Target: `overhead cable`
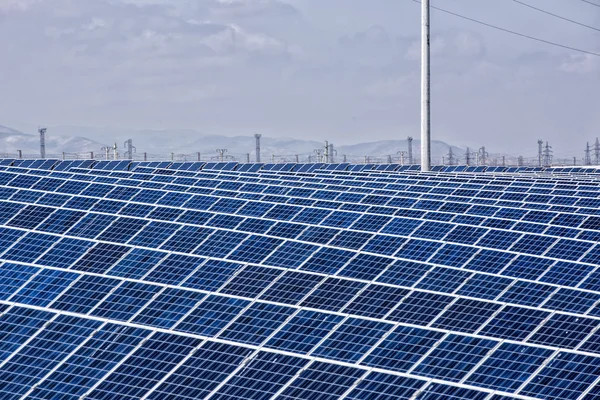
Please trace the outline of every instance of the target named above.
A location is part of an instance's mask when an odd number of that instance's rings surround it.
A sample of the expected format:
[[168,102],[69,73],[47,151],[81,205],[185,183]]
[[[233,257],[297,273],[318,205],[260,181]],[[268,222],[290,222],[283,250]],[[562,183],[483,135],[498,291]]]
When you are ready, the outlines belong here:
[[[507,33],[550,45],[594,56],[600,57],[600,53],[598,53],[569,46],[539,38],[524,34],[511,30],[494,25],[465,16],[448,10],[433,6],[431,8],[441,12],[485,26],[491,28],[502,31]],[[412,0],[413,2],[420,3],[420,1],[416,0]]]
[[594,30],[600,32],[600,28],[596,28],[596,27],[581,23],[570,19],[542,9],[533,6],[524,2],[517,0],[513,0],[514,2],[524,6],[532,9],[546,14],[562,20],[570,22],[574,24]]

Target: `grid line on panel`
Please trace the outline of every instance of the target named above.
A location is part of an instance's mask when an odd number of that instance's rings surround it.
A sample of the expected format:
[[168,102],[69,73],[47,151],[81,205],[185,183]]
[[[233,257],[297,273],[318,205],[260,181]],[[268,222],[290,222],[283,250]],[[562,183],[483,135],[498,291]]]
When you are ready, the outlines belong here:
[[[344,313],[336,312],[328,312],[331,314],[338,315],[342,316],[346,318],[350,316]],[[356,317],[367,320],[376,321],[382,321],[381,319],[377,319],[361,316]],[[473,335],[467,334],[467,336],[472,336],[476,337],[487,338],[487,336],[479,336],[476,331]],[[441,332],[448,332],[448,330],[432,328],[427,328],[429,329]],[[578,353],[595,356],[597,355],[585,352],[578,351]],[[407,324],[403,323],[402,326],[410,326],[419,327],[419,325]],[[313,310],[321,312],[322,311],[317,309],[311,308],[305,308],[308,310]],[[556,349],[556,347],[548,346],[541,346],[547,348]],[[36,307],[36,309],[48,309],[43,307]],[[498,313],[503,309],[501,308],[496,312]],[[80,315],[75,313],[76,314],[66,314],[69,315]],[[55,310],[48,310],[54,312],[58,312]],[[236,296],[228,296],[234,298],[238,296]],[[132,324],[132,326],[137,326],[139,325]],[[482,327],[482,330],[485,326],[485,323]],[[63,311],[58,310],[59,313]],[[519,343],[514,341],[509,341],[512,342]],[[274,304],[280,304],[278,303],[271,303]],[[297,308],[299,310],[303,308]],[[103,321],[105,319],[99,319]],[[173,331],[173,329],[170,330]]]
[[352,279],[351,277],[350,279]]
[[348,397],[347,396],[351,394],[352,392],[363,380],[367,378],[370,373],[371,375],[372,370],[368,370],[364,372],[364,374],[359,377],[346,391],[346,392],[339,397],[339,400],[343,400]]
[[[452,268],[451,266],[450,268]],[[446,265],[446,267],[447,267],[447,266]]]
[[0,370],[14,357],[24,348],[38,336],[42,331],[59,317],[59,314],[56,314],[47,321],[31,336],[6,358],[0,363]]
[[202,341],[195,349],[190,352],[184,357],[168,372],[160,379],[156,383],[154,386],[149,389],[146,393],[140,400],[146,400],[150,396],[165,382],[182,366],[192,357],[194,356],[199,349],[206,344],[206,341]]
[[152,331],[149,335],[144,338],[124,357],[118,362],[100,379],[85,392],[80,398],[85,398],[89,395],[101,385],[103,384],[106,378],[107,378],[114,372],[124,363],[139,349],[149,340],[157,333]]
[[[328,332],[328,335],[321,339],[322,344],[326,338],[334,334],[344,321],[347,321],[350,315],[342,312],[344,309],[348,308],[350,304],[366,291],[369,286],[369,284],[373,283],[387,271],[391,268],[392,264],[387,265],[381,272],[372,279],[356,279],[352,277],[344,277],[345,281],[352,282],[362,283],[361,289],[354,293],[354,295],[349,298],[344,300],[345,302],[342,306],[338,308],[338,311],[334,311],[331,315],[339,315],[343,317],[336,327]],[[289,268],[281,268],[276,267],[272,269],[275,270],[280,271],[276,279],[271,282],[265,287],[263,287],[261,292],[257,296],[248,297],[251,301],[251,303],[247,303],[247,306],[238,313],[236,317],[235,317],[226,324],[225,328],[221,328],[220,333],[225,332],[228,327],[233,325],[234,321],[235,321],[241,317],[245,311],[249,310],[253,304],[258,304],[258,299],[262,293],[264,293],[277,282],[288,272],[294,270]],[[523,308],[532,310],[536,310],[540,309],[542,305],[547,304],[551,297],[558,293],[564,286],[555,284],[549,286],[554,288],[553,292],[546,296],[539,304],[532,306],[527,306]],[[530,282],[530,280],[517,278],[518,279],[512,279],[510,285],[505,288],[496,299],[495,304],[504,305],[502,304],[506,304],[499,300],[502,299],[505,293],[507,293],[519,282]],[[442,317],[446,311],[459,301],[463,297],[455,295],[451,295],[450,298],[453,300],[448,304],[436,314],[435,318],[430,324]],[[327,280],[333,276],[330,274],[315,274],[309,271],[306,272],[316,276],[323,276],[324,278],[316,285],[312,288],[304,298],[305,299],[309,298],[317,289],[318,288],[322,287]],[[532,331],[531,330],[526,338],[533,337],[534,334],[541,329],[541,328],[554,314],[548,313],[544,319],[540,321]],[[468,279],[463,279],[459,286],[453,290],[453,293],[459,293],[462,289],[468,282],[476,276],[475,273],[471,273]],[[404,299],[412,295],[412,293],[437,293],[437,286],[435,290],[430,290],[414,289],[403,297]],[[436,254],[438,254],[442,251],[440,246],[435,249],[435,252],[431,253],[429,258],[430,262],[423,264],[428,266],[428,267],[437,265],[431,262]],[[418,287],[423,281],[427,275],[432,274],[433,268],[428,268],[426,273],[415,283],[412,286],[413,288]],[[485,329],[489,322],[502,311],[505,307],[499,307],[494,316],[488,319],[488,321],[478,329],[477,333]],[[339,268],[337,274],[342,271],[344,271],[357,256],[356,253],[351,260],[347,260],[343,267]],[[181,287],[178,285],[173,286],[157,285],[161,288],[159,293],[162,293],[168,287]],[[186,275],[184,281],[188,279],[192,274],[200,268],[201,264],[195,268],[195,270]],[[388,331],[385,335],[389,335],[396,326],[400,326],[399,322],[394,324],[390,325],[392,330]],[[542,273],[543,275],[538,276],[538,281],[543,276],[548,273],[550,267],[547,267]],[[300,307],[293,307],[296,311],[291,315],[296,315],[304,308]],[[236,276],[247,267],[242,267],[234,272],[234,276]],[[374,318],[365,318],[361,316],[360,318],[367,320],[380,321],[382,319]],[[311,352],[314,352],[320,345],[319,343],[313,347]],[[406,259],[401,259],[396,257],[392,257],[392,259],[397,261],[400,260],[410,261]],[[140,311],[150,304],[151,298],[140,310]],[[86,271],[82,271],[84,272],[81,276],[93,276],[93,275],[86,273]],[[589,338],[589,334],[588,336],[576,347],[581,347],[582,343]],[[448,268],[447,271],[458,270],[461,268]],[[482,275],[477,275],[478,276],[497,276],[490,274],[484,274]],[[569,313],[560,312],[555,314],[569,315]],[[442,332],[448,332],[437,328],[435,331]],[[220,287],[222,288],[226,287],[228,284],[227,282]],[[395,307],[397,307],[401,304],[403,300],[398,302]],[[315,310],[320,310],[317,308],[312,308],[308,307],[306,310],[314,309]],[[280,246],[287,242],[280,241],[279,247]],[[279,329],[283,327],[287,321],[283,324],[279,325]],[[363,373],[363,377],[367,375],[369,372],[367,369],[367,372]],[[273,304],[281,305],[282,304],[275,301]],[[391,285],[391,287],[401,287],[403,286]],[[59,296],[63,293],[69,289],[64,289],[66,290],[58,294]],[[269,237],[269,235],[264,235],[260,234],[257,236],[264,236]],[[100,274],[100,276],[108,277],[108,275]],[[204,291],[201,293],[212,293],[209,291]],[[261,304],[268,304],[264,300]],[[575,316],[581,314],[571,313]],[[585,290],[580,293],[588,293]],[[303,300],[296,304],[302,304]],[[402,324],[402,326],[408,326],[408,324]],[[413,365],[412,369],[416,368],[416,365]],[[231,277],[229,281],[230,282],[234,279]],[[235,296],[229,296],[227,297],[235,298]],[[470,371],[473,371],[478,367],[474,366],[476,367]],[[264,257],[263,260],[267,260],[267,257]],[[153,298],[153,299],[157,297],[156,293]],[[594,293],[594,291],[588,291],[590,293]],[[372,351],[372,347],[367,351]],[[483,213],[483,207],[480,207]],[[592,309],[589,307],[588,312]],[[277,250],[273,249],[273,253]],[[471,258],[475,257],[471,254]],[[75,281],[70,283],[73,285]],[[290,317],[289,321],[294,317]],[[133,317],[129,321],[133,321]],[[290,241],[295,243],[295,240]],[[289,307],[289,304],[284,306]],[[592,270],[594,269],[590,269],[590,274]],[[377,342],[374,347],[378,345]],[[123,282],[119,286],[123,285]],[[315,307],[319,307],[316,304]],[[512,341],[510,341],[506,341],[508,343]],[[318,359],[317,357],[312,359]],[[418,325],[412,325],[415,326],[420,326]],[[258,351],[259,348],[255,349]],[[263,261],[261,261],[262,266]],[[38,275],[40,272],[38,270]],[[115,287],[113,290],[117,289]],[[547,348],[552,348],[551,346]],[[355,381],[355,386],[357,383]],[[514,342],[519,342],[517,341],[513,341]],[[364,247],[364,245],[360,248]],[[324,245],[328,247],[328,245]],[[307,258],[305,262],[308,260]],[[153,269],[157,267],[155,266]],[[203,300],[206,298],[205,296]],[[417,364],[421,362],[419,361]]]
[[94,335],[106,326],[107,322],[103,322],[96,328],[92,332],[89,336],[78,345],[67,355],[40,379],[24,394],[20,398],[25,399],[36,390],[37,387],[45,381],[56,371],[61,367],[75,354],[91,340],[93,339]]
[[548,357],[528,379],[521,384],[522,385],[513,392],[516,394],[520,394],[520,393],[529,383],[533,381],[538,374],[550,363],[559,355],[560,351],[561,350],[556,350],[553,354]]

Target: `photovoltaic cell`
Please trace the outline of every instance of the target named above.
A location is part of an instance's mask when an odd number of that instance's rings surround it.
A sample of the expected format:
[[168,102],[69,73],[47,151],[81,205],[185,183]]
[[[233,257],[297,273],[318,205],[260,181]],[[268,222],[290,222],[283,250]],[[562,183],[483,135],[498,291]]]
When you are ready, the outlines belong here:
[[6,385],[0,385],[0,398],[107,398],[139,399],[313,398],[384,399],[388,398],[505,400],[520,395],[552,399],[593,398],[599,393],[597,376],[600,306],[598,195],[594,169],[567,173],[567,169],[483,167],[435,167],[432,173],[420,174],[417,167],[392,164],[288,164],[186,163],[66,161],[53,172],[44,160],[1,160],[0,185],[0,199],[0,371]]

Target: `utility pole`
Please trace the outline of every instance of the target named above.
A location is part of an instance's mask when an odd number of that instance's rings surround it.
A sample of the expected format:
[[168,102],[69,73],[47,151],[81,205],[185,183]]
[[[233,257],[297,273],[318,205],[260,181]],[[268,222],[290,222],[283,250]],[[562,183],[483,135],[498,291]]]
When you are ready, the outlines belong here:
[[343,162],[346,163],[347,161],[347,155],[344,154],[343,157]]
[[543,151],[544,165],[544,166],[549,167],[551,166],[552,162],[552,145],[551,147],[547,141]]
[[17,150],[18,155],[18,159],[22,159],[23,158],[22,151],[23,150]]
[[466,166],[470,166],[471,162],[471,153],[469,148],[467,146],[465,157],[466,162]]
[[246,163],[250,163],[250,153],[246,153]]
[[218,149],[215,151],[219,154],[219,158],[222,163],[224,160],[224,156],[227,151],[228,153],[228,150],[226,149]]
[[328,141],[325,141],[324,154],[323,160],[325,163],[329,163],[329,145]]
[[299,155],[295,155],[295,159],[297,164],[299,164]]
[[197,161],[201,161],[201,153],[199,152],[197,152]]
[[591,152],[589,142],[586,143],[585,157],[584,161],[584,165],[591,165]]
[[256,149],[255,148],[256,153],[256,162],[259,163],[261,162],[261,142],[260,144],[261,136],[263,135],[255,133]]
[[523,156],[519,156],[517,162],[517,166],[520,167],[524,166],[524,160]]
[[422,49],[421,72],[421,163],[421,171],[426,172],[430,171],[431,163],[430,130],[430,124],[431,120],[430,115],[430,28],[430,0],[421,0],[422,10],[422,21],[421,44]]
[[396,153],[400,156],[400,159],[401,165],[404,165],[405,161],[405,158],[406,152],[403,151],[400,151]]
[[414,164],[413,153],[413,138],[412,136],[408,136],[407,140],[408,144],[408,159],[409,165],[413,165]]
[[41,159],[45,159],[46,157],[46,148],[45,139],[47,128],[38,128],[38,130],[40,137],[40,155]]
[[116,143],[115,141],[113,148],[113,159],[116,160],[118,159],[118,148]]
[[575,157],[573,157],[573,166],[576,166],[577,164],[577,158]]
[[146,161],[147,161],[147,152],[144,152],[143,155],[143,160]]
[[506,165],[506,157],[504,156],[502,156],[502,166],[505,167]]
[[101,150],[105,152],[105,160],[109,160],[109,153],[111,149],[109,146],[105,146],[104,148],[103,146]]
[[538,155],[539,167],[542,167],[543,165],[543,142],[542,140],[538,140]]

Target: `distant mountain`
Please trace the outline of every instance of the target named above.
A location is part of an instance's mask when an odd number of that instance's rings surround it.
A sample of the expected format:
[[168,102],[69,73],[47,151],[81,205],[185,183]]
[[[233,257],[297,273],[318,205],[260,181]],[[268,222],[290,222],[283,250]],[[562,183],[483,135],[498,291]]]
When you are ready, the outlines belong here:
[[[14,154],[20,149],[25,156],[38,156],[40,149],[40,144],[38,135],[26,134],[11,128],[0,125],[0,153]],[[84,153],[94,151],[100,151],[101,144],[97,142],[84,137],[77,137],[62,135],[53,135],[49,133],[46,138],[46,152],[48,156],[57,156],[62,154],[62,152],[71,153]]]
[[[217,156],[217,149],[228,149],[226,154],[244,160],[249,153],[251,161],[255,159],[255,138],[251,136],[227,136],[206,134],[192,130],[137,130],[64,126],[48,127],[46,143],[47,154],[59,155],[63,152],[70,153],[87,153],[92,151],[98,154],[102,153],[102,147],[116,145],[121,153],[124,149],[124,142],[131,137],[138,154],[144,152],[154,159],[157,157],[170,158],[171,152],[177,155],[201,153],[203,159]],[[315,150],[323,150],[325,142],[290,138],[278,138],[263,136],[261,143],[262,162],[267,162],[273,159],[280,161],[284,160],[295,161],[297,154],[301,161],[307,161],[309,154],[314,161]],[[345,154],[348,161],[363,162],[366,155],[372,161],[385,161],[391,155],[395,161],[400,159],[399,152],[407,152],[408,148],[407,140],[386,140],[339,146],[334,143],[336,154],[336,161],[342,161]],[[4,126],[0,126],[0,153],[14,153],[21,149],[25,155],[39,154],[39,139],[37,134],[26,134]],[[457,159],[463,157],[465,149],[439,141],[432,141],[432,161],[437,164],[452,150]],[[415,159],[420,158],[420,140],[413,140],[413,150]]]

